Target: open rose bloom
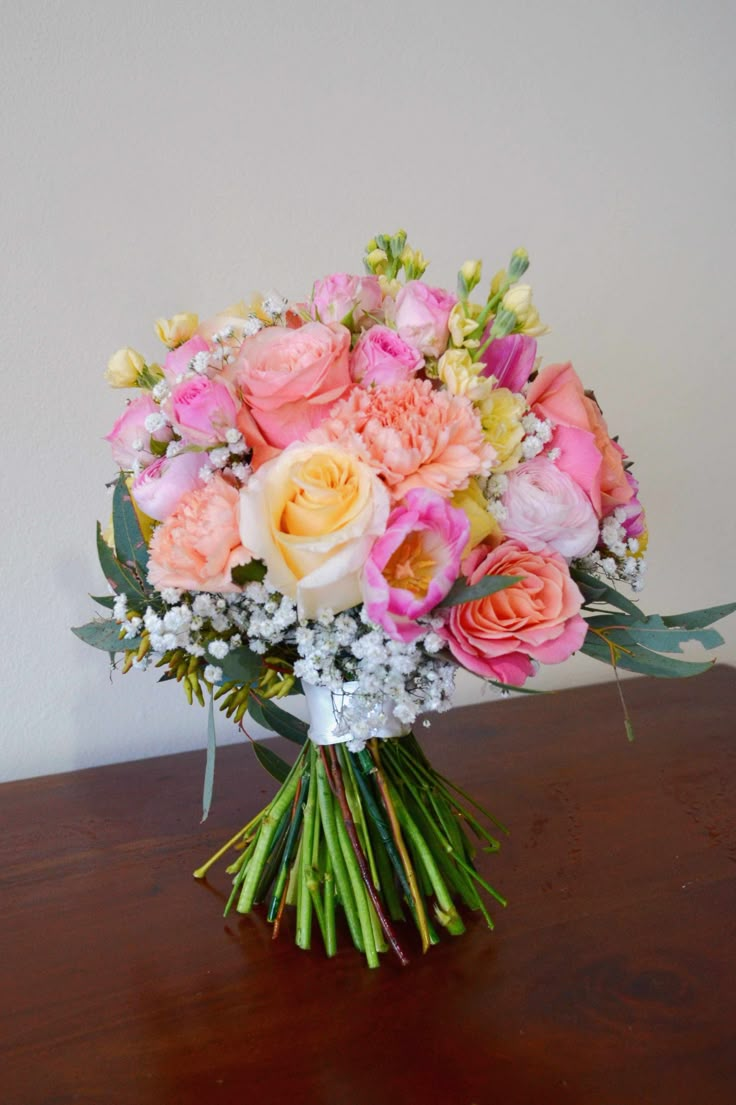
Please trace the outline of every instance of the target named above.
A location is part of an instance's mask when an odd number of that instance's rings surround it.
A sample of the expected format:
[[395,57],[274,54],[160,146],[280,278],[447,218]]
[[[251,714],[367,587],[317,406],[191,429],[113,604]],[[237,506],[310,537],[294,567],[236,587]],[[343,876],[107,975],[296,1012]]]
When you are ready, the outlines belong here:
[[[106,437],[118,472],[111,523],[97,538],[101,565],[113,596],[100,598],[112,616],[80,628],[79,636],[109,653],[123,653],[123,670],[155,665],[203,704],[208,696],[239,726],[250,716],[303,744],[295,768],[276,767],[284,787],[245,837],[231,904],[247,914],[258,896],[268,898],[268,918],[278,926],[286,897],[298,901],[297,943],[308,948],[312,907],[330,955],[334,953],[334,901],[344,910],[353,940],[374,966],[383,940],[403,956],[387,914],[413,916],[425,950],[432,941],[431,924],[461,932],[457,901],[482,910],[462,821],[466,814],[407,735],[419,714],[450,708],[458,668],[500,689],[521,688],[542,665],[559,665],[579,651],[615,667],[661,676],[688,675],[706,666],[675,657],[683,640],[718,643],[710,624],[730,607],[664,619],[645,617],[634,599],[644,580],[647,524],[631,459],[572,364],[545,364],[537,345],[546,330],[524,277],[529,257],[518,249],[482,295],[481,262],[465,261],[451,289],[424,281],[425,260],[400,231],[368,242],[362,274],[335,272],[319,279],[292,304],[275,291],[197,316],[187,310],[155,324],[162,345],[151,359],[125,346],[110,361],[108,381],[137,389]],[[296,722],[272,701],[306,691],[311,725]],[[342,825],[348,807],[361,814]],[[272,769],[280,757],[261,753]]]

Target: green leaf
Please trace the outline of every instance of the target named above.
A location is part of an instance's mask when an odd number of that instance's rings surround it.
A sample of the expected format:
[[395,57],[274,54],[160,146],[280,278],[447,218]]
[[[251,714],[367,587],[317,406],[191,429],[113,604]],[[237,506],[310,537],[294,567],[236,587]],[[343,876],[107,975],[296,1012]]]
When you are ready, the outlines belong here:
[[232,581],[241,586],[249,582],[258,582],[262,581],[266,574],[266,567],[262,561],[253,559],[248,564],[235,566],[231,571]]
[[125,594],[129,602],[134,608],[144,610],[149,603],[147,592],[143,588],[139,580],[133,572],[120,563],[103,538],[101,528],[98,522],[97,527],[97,549],[101,567],[107,581],[116,593]]
[[248,712],[256,723],[299,745],[303,745],[308,737],[308,726],[305,722],[279,707],[271,700],[260,698],[251,693],[248,702]]
[[437,609],[450,607],[478,599],[505,589],[522,580],[523,576],[500,576],[489,575],[470,587],[464,580],[457,580],[443,601],[438,604]]
[[707,627],[736,611],[736,602],[714,607],[696,610],[681,614],[664,616],[662,620],[666,626],[676,626],[688,629],[694,629]]
[[264,768],[279,782],[284,782],[289,774],[291,769],[288,763],[270,749],[265,742],[253,741],[252,746],[256,757]]
[[209,696],[208,719],[208,734],[207,751],[203,790],[203,804],[202,823],[206,820],[209,814],[213,792],[216,748],[216,735],[214,719],[214,697],[212,691]]
[[148,562],[148,549],[144,539],[130,493],[125,481],[125,476],[121,473],[115,486],[113,501],[113,528],[115,547],[118,560],[133,571],[141,580],[145,581]]
[[624,633],[618,634],[613,630],[611,636],[615,643],[632,649],[630,654],[616,650],[615,664],[612,659],[611,651],[602,639],[589,633],[580,649],[582,653],[616,668],[661,678],[683,678],[703,673],[711,668],[715,661],[695,662],[675,660],[651,651],[636,643]]
[[82,626],[72,628],[72,632],[85,643],[113,654],[117,652],[138,648],[141,642],[141,637],[136,637],[120,639],[120,624],[113,619],[93,621]]
[[639,607],[616,590],[596,577],[577,568],[571,568],[571,575],[583,594],[585,607],[595,603],[604,602],[631,615],[634,619],[643,621],[646,617]]
[[90,597],[93,601],[102,606],[109,609],[113,609],[115,600],[114,596],[107,595],[99,596],[90,595]]
[[260,674],[262,666],[262,658],[250,650],[247,646],[244,645],[230,651],[223,659],[217,661],[217,665],[223,670],[222,682],[234,682],[244,685],[248,685],[256,681]]
[[697,642],[707,649],[714,649],[723,643],[723,637],[714,629],[684,629],[666,625],[664,619],[657,615],[653,615],[642,620],[636,620],[624,614],[599,614],[585,619],[592,629],[605,631],[606,636],[615,642],[629,648],[635,645],[642,645],[657,652],[672,653],[682,653],[682,643]]

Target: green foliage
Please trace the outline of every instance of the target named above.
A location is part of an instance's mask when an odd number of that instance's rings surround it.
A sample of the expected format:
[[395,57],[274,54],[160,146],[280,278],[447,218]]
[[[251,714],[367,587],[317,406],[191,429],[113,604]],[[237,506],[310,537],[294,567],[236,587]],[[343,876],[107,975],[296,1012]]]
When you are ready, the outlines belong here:
[[147,592],[146,575],[148,560],[148,550],[129,491],[123,474],[121,472],[115,486],[113,501],[113,528],[116,554],[120,563],[130,569],[138,579],[142,589]]
[[479,599],[507,588],[520,581],[523,577],[517,576],[498,576],[490,575],[485,577],[471,587],[463,580],[458,580],[452,587],[443,601],[439,603],[437,609],[446,608]]
[[261,560],[251,560],[248,564],[235,566],[230,573],[234,583],[242,586],[249,582],[258,582],[262,581],[266,574],[266,567]]
[[287,762],[270,749],[267,743],[258,741],[253,741],[252,746],[256,757],[264,768],[279,782],[285,781],[291,769]]
[[223,672],[222,683],[235,683],[246,685],[253,683],[258,679],[262,666],[262,657],[252,652],[247,646],[243,645],[230,651],[222,660],[218,660],[217,664]]
[[79,627],[73,627],[72,631],[76,636],[87,644],[110,653],[121,652],[127,650],[137,649],[141,643],[141,638],[138,636],[121,640],[120,635],[121,625],[113,619],[106,620],[96,620]]
[[271,700],[260,698],[251,693],[248,703],[248,712],[256,723],[275,732],[286,739],[301,745],[307,740],[308,730],[308,725],[303,721],[277,705]]

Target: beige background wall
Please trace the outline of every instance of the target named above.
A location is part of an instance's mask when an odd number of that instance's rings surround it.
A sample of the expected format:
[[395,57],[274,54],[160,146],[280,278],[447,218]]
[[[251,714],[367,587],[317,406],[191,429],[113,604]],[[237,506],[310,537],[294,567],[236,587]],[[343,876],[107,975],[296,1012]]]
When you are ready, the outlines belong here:
[[[3,197],[0,213],[4,320],[2,420],[2,693],[0,777],[19,777],[204,745],[205,716],[147,674],[108,679],[105,655],[87,649],[67,631],[93,612],[85,594],[101,590],[93,545],[94,521],[109,509],[103,486],[114,472],[103,437],[121,408],[122,395],[108,390],[101,376],[109,353],[126,343],[156,355],[152,319],[186,308],[208,314],[261,285],[301,296],[319,274],[358,266],[366,237],[403,224],[432,261],[430,279],[447,285],[466,257],[483,256],[489,275],[520,243],[530,250],[537,303],[554,331],[542,346],[546,360],[572,358],[636,463],[653,534],[646,608],[672,611],[734,598],[734,213],[734,8],[726,2],[437,3],[335,0],[315,4],[155,2],[46,3],[4,4],[1,57]],[[546,671],[543,686],[563,686],[610,677],[607,667],[576,661]],[[736,619],[731,619],[722,660],[736,662]],[[479,693],[470,679],[460,687],[464,700]]]

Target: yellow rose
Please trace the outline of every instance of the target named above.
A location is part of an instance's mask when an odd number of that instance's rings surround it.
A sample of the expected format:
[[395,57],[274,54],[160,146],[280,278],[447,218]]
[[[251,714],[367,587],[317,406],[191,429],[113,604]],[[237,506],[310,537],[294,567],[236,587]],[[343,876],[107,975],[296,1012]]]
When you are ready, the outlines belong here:
[[155,325],[156,332],[159,338],[168,348],[173,349],[187,341],[193,336],[197,329],[198,323],[198,315],[191,313],[177,313],[169,319],[161,318],[157,319]]
[[112,387],[119,388],[124,388],[136,386],[139,375],[145,366],[145,362],[142,355],[130,347],[126,347],[117,351],[109,360],[105,374],[105,378]]
[[463,551],[463,558],[479,544],[490,538],[489,544],[494,546],[500,542],[503,535],[498,522],[494,516],[488,512],[486,500],[476,480],[471,478],[467,488],[455,492],[451,500],[452,506],[464,511],[470,521],[470,532],[467,545]]
[[337,446],[294,443],[272,460],[262,464],[241,493],[240,522],[241,536],[254,556],[265,561],[269,580],[280,592],[296,600],[300,617],[316,617],[321,610],[342,611],[362,602],[360,576],[374,539],[384,532],[390,508],[388,492],[372,468]]
[[520,422],[526,408],[525,399],[506,388],[495,388],[477,407],[485,435],[496,451],[498,460],[493,467],[493,472],[504,472],[516,466],[521,458],[521,443],[525,433]]

